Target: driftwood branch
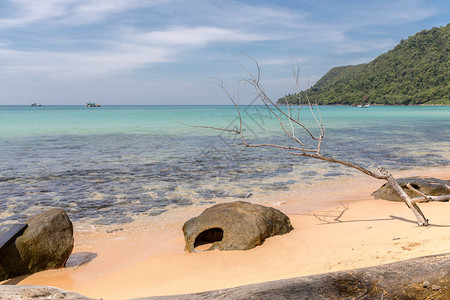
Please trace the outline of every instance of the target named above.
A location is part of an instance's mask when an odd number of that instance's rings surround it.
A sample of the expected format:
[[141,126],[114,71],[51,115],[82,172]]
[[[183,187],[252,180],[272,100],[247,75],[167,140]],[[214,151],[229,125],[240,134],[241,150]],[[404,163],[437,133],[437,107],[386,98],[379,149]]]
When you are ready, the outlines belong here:
[[[438,196],[432,196],[426,195],[409,186],[407,186],[421,197],[411,199],[403,190],[393,176],[386,169],[379,167],[379,172],[374,172],[366,168],[355,163],[322,155],[321,150],[322,141],[325,137],[325,131],[319,109],[317,103],[312,104],[307,95],[303,99],[299,98],[299,104],[294,108],[290,105],[285,96],[286,108],[282,107],[276,103],[268,96],[260,82],[261,74],[261,70],[257,61],[251,57],[247,56],[254,64],[256,69],[256,76],[239,61],[237,57],[233,54],[240,66],[245,70],[249,77],[240,81],[250,86],[257,97],[264,105],[270,113],[276,118],[281,129],[290,141],[297,145],[293,146],[268,143],[253,144],[248,142],[245,137],[242,130],[243,126],[242,117],[238,103],[234,96],[225,88],[221,80],[216,79],[219,86],[225,93],[236,109],[239,124],[230,129],[217,128],[206,126],[193,126],[198,127],[218,130],[230,132],[239,135],[242,141],[242,145],[246,147],[269,147],[289,151],[288,153],[292,155],[306,157],[343,165],[357,170],[371,177],[382,180],[386,180],[389,184],[400,196],[415,215],[420,226],[424,226],[428,225],[428,221],[416,203],[432,201],[449,201],[450,195]],[[300,118],[300,111],[302,107],[302,100],[308,108],[316,124],[319,133],[317,134],[303,123]],[[293,63],[293,71],[299,96],[300,97],[299,77],[300,67],[297,62],[296,69]],[[292,110],[297,109],[297,114]],[[298,136],[303,133],[304,137]],[[304,142],[309,139],[311,142]]]
[[410,197],[406,194],[398,183],[396,179],[385,169],[381,167],[377,167],[382,175],[386,176],[387,180],[390,185],[400,196],[411,210],[412,210],[416,217],[418,221],[418,225],[421,226],[427,226],[428,224],[428,219],[426,219],[424,215],[416,203],[414,203]]
[[[410,183],[407,183],[407,188],[418,194],[423,197],[415,198],[411,199],[411,200],[413,204],[418,203],[424,203],[431,201],[441,202],[445,202],[450,200],[450,194],[446,195],[433,196],[427,195],[414,188]],[[445,186],[449,189],[450,192],[450,189],[448,185]]]

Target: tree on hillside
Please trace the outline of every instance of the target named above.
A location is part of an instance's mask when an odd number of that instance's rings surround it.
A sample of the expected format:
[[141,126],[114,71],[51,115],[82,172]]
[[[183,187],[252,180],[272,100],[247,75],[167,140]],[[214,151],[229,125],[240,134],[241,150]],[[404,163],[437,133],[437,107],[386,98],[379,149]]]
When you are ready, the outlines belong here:
[[[370,62],[365,64],[335,67],[328,72],[313,86],[306,91],[311,99],[322,104],[356,104],[365,103],[391,105],[450,104],[450,24],[439,28],[435,27],[429,30],[424,30],[402,41],[391,50],[382,54]],[[294,95],[287,98],[291,104],[298,104],[298,95]],[[285,99],[281,98],[278,103],[285,103]]]
[[[321,154],[321,146],[325,136],[325,129],[322,123],[321,116],[317,104],[313,104],[307,96],[302,98],[300,93],[297,94],[299,104],[294,106],[289,104],[286,98],[285,106],[281,106],[273,101],[267,94],[260,81],[261,77],[260,67],[255,59],[249,57],[255,65],[256,69],[256,73],[252,73],[242,64],[238,61],[241,66],[246,72],[248,77],[243,79],[241,82],[249,86],[253,90],[257,97],[265,106],[268,111],[278,120],[278,124],[286,136],[287,139],[291,141],[294,146],[267,143],[255,144],[248,142],[243,130],[243,121],[239,106],[239,99],[235,95],[225,88],[222,80],[216,80],[219,86],[234,106],[236,110],[237,118],[237,123],[227,128],[219,128],[204,126],[193,126],[196,127],[207,128],[229,132],[239,136],[244,147],[254,148],[265,147],[276,148],[282,151],[287,151],[290,155],[315,159],[343,165],[357,170],[371,177],[378,179],[387,181],[390,186],[395,190],[415,215],[419,226],[426,226],[429,224],[427,219],[418,206],[418,203],[433,201],[437,201],[442,202],[450,200],[450,188],[448,185],[449,194],[440,196],[432,196],[424,194],[408,184],[408,188],[414,192],[418,197],[412,198],[405,193],[397,181],[390,172],[382,167],[378,167],[378,172],[372,171],[352,162]],[[306,126],[301,117],[305,109],[312,115],[316,128],[310,128]],[[297,64],[293,69],[297,88],[299,88],[299,76],[300,68]]]

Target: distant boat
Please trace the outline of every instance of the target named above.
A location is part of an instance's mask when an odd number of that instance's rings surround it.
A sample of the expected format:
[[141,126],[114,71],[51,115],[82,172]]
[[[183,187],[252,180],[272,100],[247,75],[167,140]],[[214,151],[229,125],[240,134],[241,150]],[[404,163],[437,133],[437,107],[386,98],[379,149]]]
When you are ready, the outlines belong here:
[[98,104],[94,103],[96,102],[88,102],[86,105],[86,107],[99,107],[102,105]]
[[34,107],[41,107],[42,105],[36,103],[32,103],[31,106]]
[[364,104],[360,104],[356,107],[363,108],[367,108],[371,105],[367,104],[362,105]]

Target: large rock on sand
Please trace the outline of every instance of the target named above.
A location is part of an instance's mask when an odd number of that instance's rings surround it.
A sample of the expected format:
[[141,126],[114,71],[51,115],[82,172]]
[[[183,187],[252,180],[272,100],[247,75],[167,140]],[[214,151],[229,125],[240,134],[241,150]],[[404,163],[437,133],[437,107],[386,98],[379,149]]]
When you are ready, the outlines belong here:
[[31,218],[26,222],[28,226],[21,236],[18,237],[5,248],[1,250],[0,257],[0,281],[13,277],[21,275],[29,274],[43,270],[63,267],[70,255],[74,246],[73,229],[72,223],[66,214],[63,209],[51,209]]
[[17,299],[24,300],[47,299],[56,299],[79,300],[94,300],[92,299],[73,292],[69,292],[56,287],[38,286],[24,286],[4,285],[0,285],[0,298],[5,300],[9,299],[13,300]]
[[[397,179],[397,181],[405,192],[411,197],[416,197],[420,196],[406,187],[407,183],[411,183],[412,187],[428,195],[435,196],[450,194],[450,190],[446,186],[446,185],[450,186],[450,181],[446,180],[442,180],[434,178],[426,178],[412,177],[410,178],[401,178]],[[393,201],[403,201],[400,196],[396,193],[388,183],[386,183],[373,193],[371,194],[377,199],[381,199]]]
[[185,250],[189,252],[195,252],[195,247],[204,244],[213,243],[209,250],[217,249],[222,250],[245,250],[250,249],[262,244],[266,238],[276,235],[281,235],[290,232],[293,228],[288,217],[278,210],[272,208],[241,201],[215,205],[203,211],[200,215],[185,222],[183,229],[185,240]]

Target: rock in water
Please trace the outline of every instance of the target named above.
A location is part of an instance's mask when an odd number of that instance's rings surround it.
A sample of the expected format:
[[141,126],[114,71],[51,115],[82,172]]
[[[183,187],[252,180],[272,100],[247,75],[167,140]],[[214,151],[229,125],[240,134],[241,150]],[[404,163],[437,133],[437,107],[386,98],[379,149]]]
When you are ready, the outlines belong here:
[[24,233],[0,252],[0,280],[5,280],[12,277],[29,274],[43,270],[63,267],[66,261],[69,257],[73,249],[74,243],[72,223],[63,209],[51,209],[31,218],[26,222],[28,226]]
[[185,241],[185,250],[189,252],[195,252],[195,248],[200,245],[212,243],[212,246],[207,250],[247,250],[262,244],[266,238],[276,235],[281,235],[290,232],[293,228],[288,216],[276,209],[241,201],[234,202],[215,205],[203,211],[200,215],[185,222],[183,229]]
[[[412,187],[428,195],[434,196],[445,195],[450,193],[446,186],[446,185],[450,186],[450,181],[433,178],[426,178],[413,177],[409,178],[401,178],[397,179],[397,181],[404,191],[412,198],[420,196],[406,187],[407,183],[411,183]],[[400,196],[396,193],[388,183],[386,183],[373,193],[371,194],[377,199],[381,199],[393,201],[403,201]]]

